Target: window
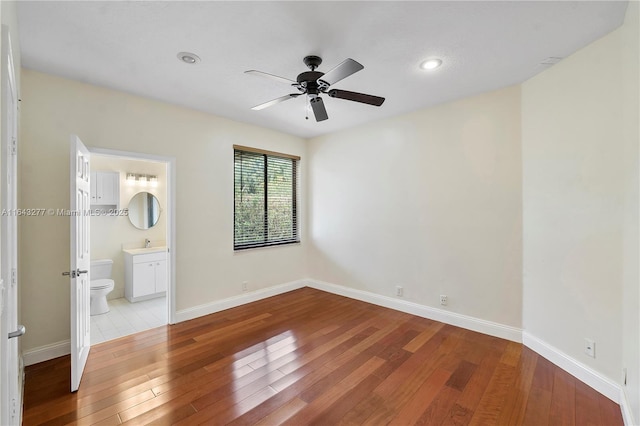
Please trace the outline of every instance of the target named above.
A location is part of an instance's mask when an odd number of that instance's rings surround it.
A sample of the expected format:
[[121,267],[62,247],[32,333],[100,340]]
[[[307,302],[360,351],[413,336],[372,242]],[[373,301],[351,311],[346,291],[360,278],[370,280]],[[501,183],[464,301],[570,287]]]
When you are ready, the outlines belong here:
[[298,157],[234,145],[234,250],[292,243],[299,242],[297,222],[297,212],[296,173]]

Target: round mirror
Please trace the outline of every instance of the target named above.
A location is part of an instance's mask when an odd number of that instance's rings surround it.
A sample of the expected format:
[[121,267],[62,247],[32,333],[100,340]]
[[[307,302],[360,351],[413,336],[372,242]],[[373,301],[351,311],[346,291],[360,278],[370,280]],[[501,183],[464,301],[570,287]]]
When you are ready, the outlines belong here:
[[128,217],[131,223],[138,229],[148,229],[156,225],[160,216],[160,207],[158,199],[153,194],[146,192],[140,192],[133,196],[128,205]]

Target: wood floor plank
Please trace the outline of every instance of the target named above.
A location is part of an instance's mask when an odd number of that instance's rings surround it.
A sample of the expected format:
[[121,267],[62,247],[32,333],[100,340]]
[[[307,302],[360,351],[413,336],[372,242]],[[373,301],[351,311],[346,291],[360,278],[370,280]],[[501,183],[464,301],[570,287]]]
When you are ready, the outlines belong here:
[[576,403],[576,424],[583,426],[596,426],[604,424],[600,414],[598,399],[598,393],[587,385],[579,381],[575,381]]
[[[253,424],[259,422],[273,412],[280,410],[280,408],[288,404],[295,399],[303,402],[306,407],[306,403],[297,397],[303,390],[312,385],[330,373],[330,370],[324,366],[317,368],[301,368],[279,380],[276,384],[286,379],[286,386],[279,387],[274,384],[270,387],[278,391],[276,395],[268,400],[250,410],[230,423],[231,425]],[[288,418],[296,413],[291,413]]]
[[[377,376],[374,372],[345,393],[344,395],[332,404],[313,421],[309,424],[314,425],[337,425],[347,412],[348,412],[356,405],[381,382],[381,378]],[[376,371],[380,370],[380,366]]]
[[[537,355],[529,349],[521,347],[519,351],[520,355],[518,362],[514,365],[519,373],[511,392],[508,392],[498,419],[498,424],[513,425],[518,425],[522,424],[524,417],[535,368]],[[504,355],[500,362],[505,362]]]
[[489,424],[496,424],[502,411],[505,407],[505,403],[507,395],[511,391],[517,376],[517,372],[515,367],[499,362],[489,383],[471,419],[470,425],[474,425],[481,426]]
[[99,410],[80,418],[75,422],[70,422],[70,424],[85,425],[91,425],[97,422],[108,419],[113,417],[123,410],[126,410],[143,402],[151,400],[155,397],[151,391],[147,391],[130,398]]
[[[421,386],[426,379],[437,369],[439,364],[442,363],[446,355],[445,353],[436,353],[428,361],[424,362],[414,370],[405,375],[400,376],[396,375],[397,371],[389,377],[373,392],[385,402],[378,405],[369,415],[365,423],[370,425],[379,424],[385,424],[391,420],[398,411],[403,408],[405,404],[409,402],[414,394]],[[409,359],[404,365],[409,365],[414,359]],[[399,382],[400,378],[402,378],[403,382]]]
[[315,399],[283,424],[288,425],[292,425],[309,424],[325,411],[329,409],[331,405],[346,394],[353,388],[363,381],[386,361],[377,357],[372,357],[350,374],[338,382],[319,397]]
[[548,390],[537,387],[532,387],[530,391],[522,424],[525,426],[545,426],[549,425],[549,414],[552,398],[552,392]]
[[496,351],[486,351],[478,367],[470,378],[456,403],[461,409],[456,408],[458,415],[451,417],[458,417],[461,410],[465,412],[465,418],[469,412],[471,416],[480,402],[493,376],[501,356],[500,352]]
[[575,425],[575,410],[566,410],[565,407],[570,406],[575,406],[575,378],[559,368],[554,368],[554,380],[552,396],[552,401],[549,416],[549,423],[552,425],[562,425],[571,426]]
[[[495,339],[494,337],[477,333],[467,329],[462,335],[462,342],[452,354],[457,357],[465,360],[477,365],[479,365],[488,353],[492,351],[502,351],[500,345],[494,345]],[[499,344],[504,343],[502,340],[498,340]]]
[[440,391],[436,397],[417,420],[414,424],[417,425],[428,425],[441,424],[447,420],[450,414],[451,410],[460,394],[460,391],[447,386],[444,386]]
[[79,391],[70,394],[70,360],[68,356],[26,367],[23,425],[86,425],[149,424],[312,425],[413,424],[446,425],[623,425],[620,407],[539,355],[520,344],[313,289],[304,288],[175,325],[161,327],[93,346]]
[[422,346],[432,338],[434,334],[438,332],[444,325],[443,323],[437,323],[423,331],[413,339],[405,345],[404,349],[410,352],[414,353]]
[[284,423],[286,421],[306,406],[305,402],[298,398],[294,398],[286,404],[275,410],[258,422],[254,424],[257,426],[270,426]]
[[[177,407],[170,406],[166,407],[165,406],[163,411],[158,411],[154,414],[155,419],[147,421],[145,417],[144,424],[153,425],[170,425],[190,416],[196,412],[195,408],[190,404],[181,406]],[[136,419],[131,420],[133,424],[141,424]]]
[[396,425],[401,426],[406,425],[415,424],[422,415],[426,409],[436,397],[441,389],[445,386],[447,382],[451,377],[451,373],[445,370],[436,370],[420,387],[412,397],[410,401],[405,405],[391,421],[389,425]]
[[622,414],[619,405],[615,403],[607,398],[600,395],[598,399],[598,405],[601,417],[603,424],[623,424]]
[[445,385],[451,387],[456,390],[463,391],[471,377],[475,371],[478,366],[462,359],[459,363],[457,368],[449,378]]

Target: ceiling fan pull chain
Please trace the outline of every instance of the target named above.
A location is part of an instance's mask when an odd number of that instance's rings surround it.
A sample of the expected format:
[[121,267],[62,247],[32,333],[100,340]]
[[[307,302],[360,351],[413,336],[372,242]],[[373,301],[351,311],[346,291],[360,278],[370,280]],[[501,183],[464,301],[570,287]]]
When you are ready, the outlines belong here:
[[305,110],[305,119],[308,120],[309,118],[309,111],[311,110],[311,106],[309,100],[309,96],[305,97],[305,101],[306,105]]

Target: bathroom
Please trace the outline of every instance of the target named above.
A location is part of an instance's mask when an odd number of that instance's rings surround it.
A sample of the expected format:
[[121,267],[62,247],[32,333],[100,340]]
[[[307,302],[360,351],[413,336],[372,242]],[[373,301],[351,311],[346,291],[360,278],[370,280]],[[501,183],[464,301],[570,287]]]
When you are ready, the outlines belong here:
[[92,185],[91,189],[92,211],[99,210],[100,214],[92,214],[90,224],[91,234],[91,345],[163,325],[168,323],[167,288],[168,280],[166,243],[168,232],[167,215],[165,211],[167,204],[167,163],[94,153],[91,157]]

